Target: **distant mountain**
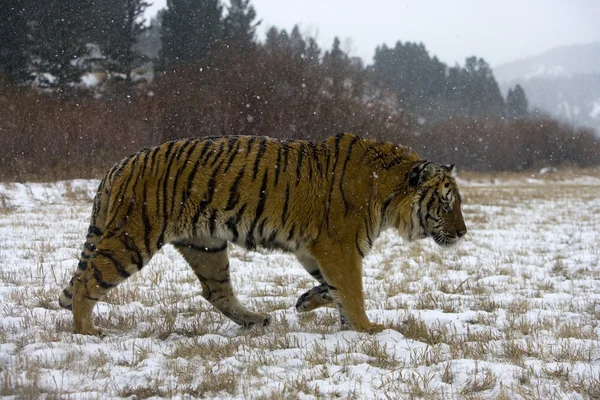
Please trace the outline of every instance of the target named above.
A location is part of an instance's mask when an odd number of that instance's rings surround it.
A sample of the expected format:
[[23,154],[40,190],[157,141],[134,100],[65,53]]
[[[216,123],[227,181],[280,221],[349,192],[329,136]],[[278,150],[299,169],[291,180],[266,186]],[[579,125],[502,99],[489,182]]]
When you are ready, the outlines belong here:
[[518,83],[523,87],[529,101],[530,110],[538,108],[552,115],[580,126],[586,126],[596,129],[596,135],[600,135],[600,42],[590,44],[569,46],[553,49],[539,55],[500,65],[494,68],[494,74],[504,94]]

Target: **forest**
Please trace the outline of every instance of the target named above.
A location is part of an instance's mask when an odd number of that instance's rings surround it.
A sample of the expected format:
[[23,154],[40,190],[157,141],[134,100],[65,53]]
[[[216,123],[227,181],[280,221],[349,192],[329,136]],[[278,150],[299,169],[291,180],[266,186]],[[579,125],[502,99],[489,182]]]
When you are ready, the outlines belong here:
[[263,39],[255,33],[261,21],[249,0],[172,0],[149,22],[142,18],[148,3],[140,0],[66,0],[59,2],[36,2],[32,0],[10,0],[0,10],[0,133],[0,179],[12,181],[99,177],[112,163],[137,150],[174,139],[210,135],[259,135],[316,140],[344,131],[410,146],[423,157],[439,163],[456,163],[459,169],[478,171],[516,171],[555,167],[586,167],[600,164],[600,141],[591,129],[573,127],[529,108],[526,94],[518,84],[504,97],[486,60],[475,56],[467,58],[462,65],[447,65],[429,53],[423,43],[403,42],[401,37],[393,47],[382,45],[375,50],[372,65],[349,55],[337,37],[326,50],[319,47],[315,39],[296,27],[290,31],[271,27]]

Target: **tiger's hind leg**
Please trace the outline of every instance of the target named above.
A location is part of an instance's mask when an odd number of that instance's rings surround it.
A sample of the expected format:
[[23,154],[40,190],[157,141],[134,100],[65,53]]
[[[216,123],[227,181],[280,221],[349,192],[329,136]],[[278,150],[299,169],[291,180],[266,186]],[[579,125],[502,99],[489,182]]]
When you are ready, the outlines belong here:
[[201,239],[197,238],[172,243],[192,268],[199,279],[202,287],[202,296],[226,316],[236,323],[245,327],[257,324],[266,325],[270,323],[271,318],[268,314],[256,313],[251,311],[241,304],[235,294],[231,285],[229,260],[227,252],[227,240]]
[[72,308],[75,333],[100,336],[102,331],[93,324],[93,310],[97,302],[103,299],[110,290],[141,269],[149,259],[151,255],[143,255],[141,250],[136,246],[127,234],[117,236],[103,237],[99,242],[95,250],[87,260],[83,260],[86,265],[81,274],[74,277],[73,282]]
[[316,259],[306,252],[300,252],[296,254],[297,259],[309,274],[320,283],[320,284],[303,293],[298,299],[296,305],[296,310],[299,312],[308,312],[321,307],[328,306],[333,304],[333,300],[329,292],[329,289],[321,273],[319,265]]
[[99,228],[94,225],[90,225],[88,229],[88,233],[85,240],[84,248],[80,256],[78,265],[67,285],[63,289],[59,296],[59,306],[68,310],[72,310],[72,306],[75,280],[85,271],[92,256],[101,238],[102,232]]

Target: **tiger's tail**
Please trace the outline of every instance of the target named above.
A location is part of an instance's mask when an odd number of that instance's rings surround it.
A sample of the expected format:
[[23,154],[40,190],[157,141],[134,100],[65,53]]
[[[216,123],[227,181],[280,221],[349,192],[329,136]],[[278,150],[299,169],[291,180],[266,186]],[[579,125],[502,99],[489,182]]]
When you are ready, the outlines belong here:
[[87,269],[88,263],[96,248],[96,246],[102,237],[105,227],[107,217],[108,205],[108,197],[111,190],[106,188],[107,177],[100,184],[94,199],[92,215],[85,242],[80,256],[78,265],[67,285],[64,287],[59,296],[59,305],[63,308],[70,310],[72,309],[73,293],[73,289],[74,281]]

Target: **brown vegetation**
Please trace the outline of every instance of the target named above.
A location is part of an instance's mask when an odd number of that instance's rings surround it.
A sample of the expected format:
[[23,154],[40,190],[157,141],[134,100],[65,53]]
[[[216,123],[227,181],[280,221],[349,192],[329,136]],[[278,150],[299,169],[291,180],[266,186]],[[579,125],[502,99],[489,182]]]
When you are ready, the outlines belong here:
[[256,46],[243,50],[226,48],[216,53],[210,67],[202,69],[191,64],[159,77],[151,84],[127,96],[114,89],[105,90],[100,98],[93,98],[88,91],[67,100],[28,89],[13,87],[1,81],[0,108],[0,179],[11,181],[99,177],[112,163],[141,148],[184,137],[249,134],[289,138],[319,139],[344,131],[352,131],[361,135],[408,145],[424,157],[439,162],[454,162],[462,169],[483,171],[518,170],[569,164],[581,167],[598,164],[600,160],[600,143],[588,130],[578,130],[549,119],[452,119],[441,122],[419,124],[413,117],[398,110],[390,95],[370,84],[361,65],[353,69],[352,61],[345,59],[343,69],[294,54],[293,49]]

